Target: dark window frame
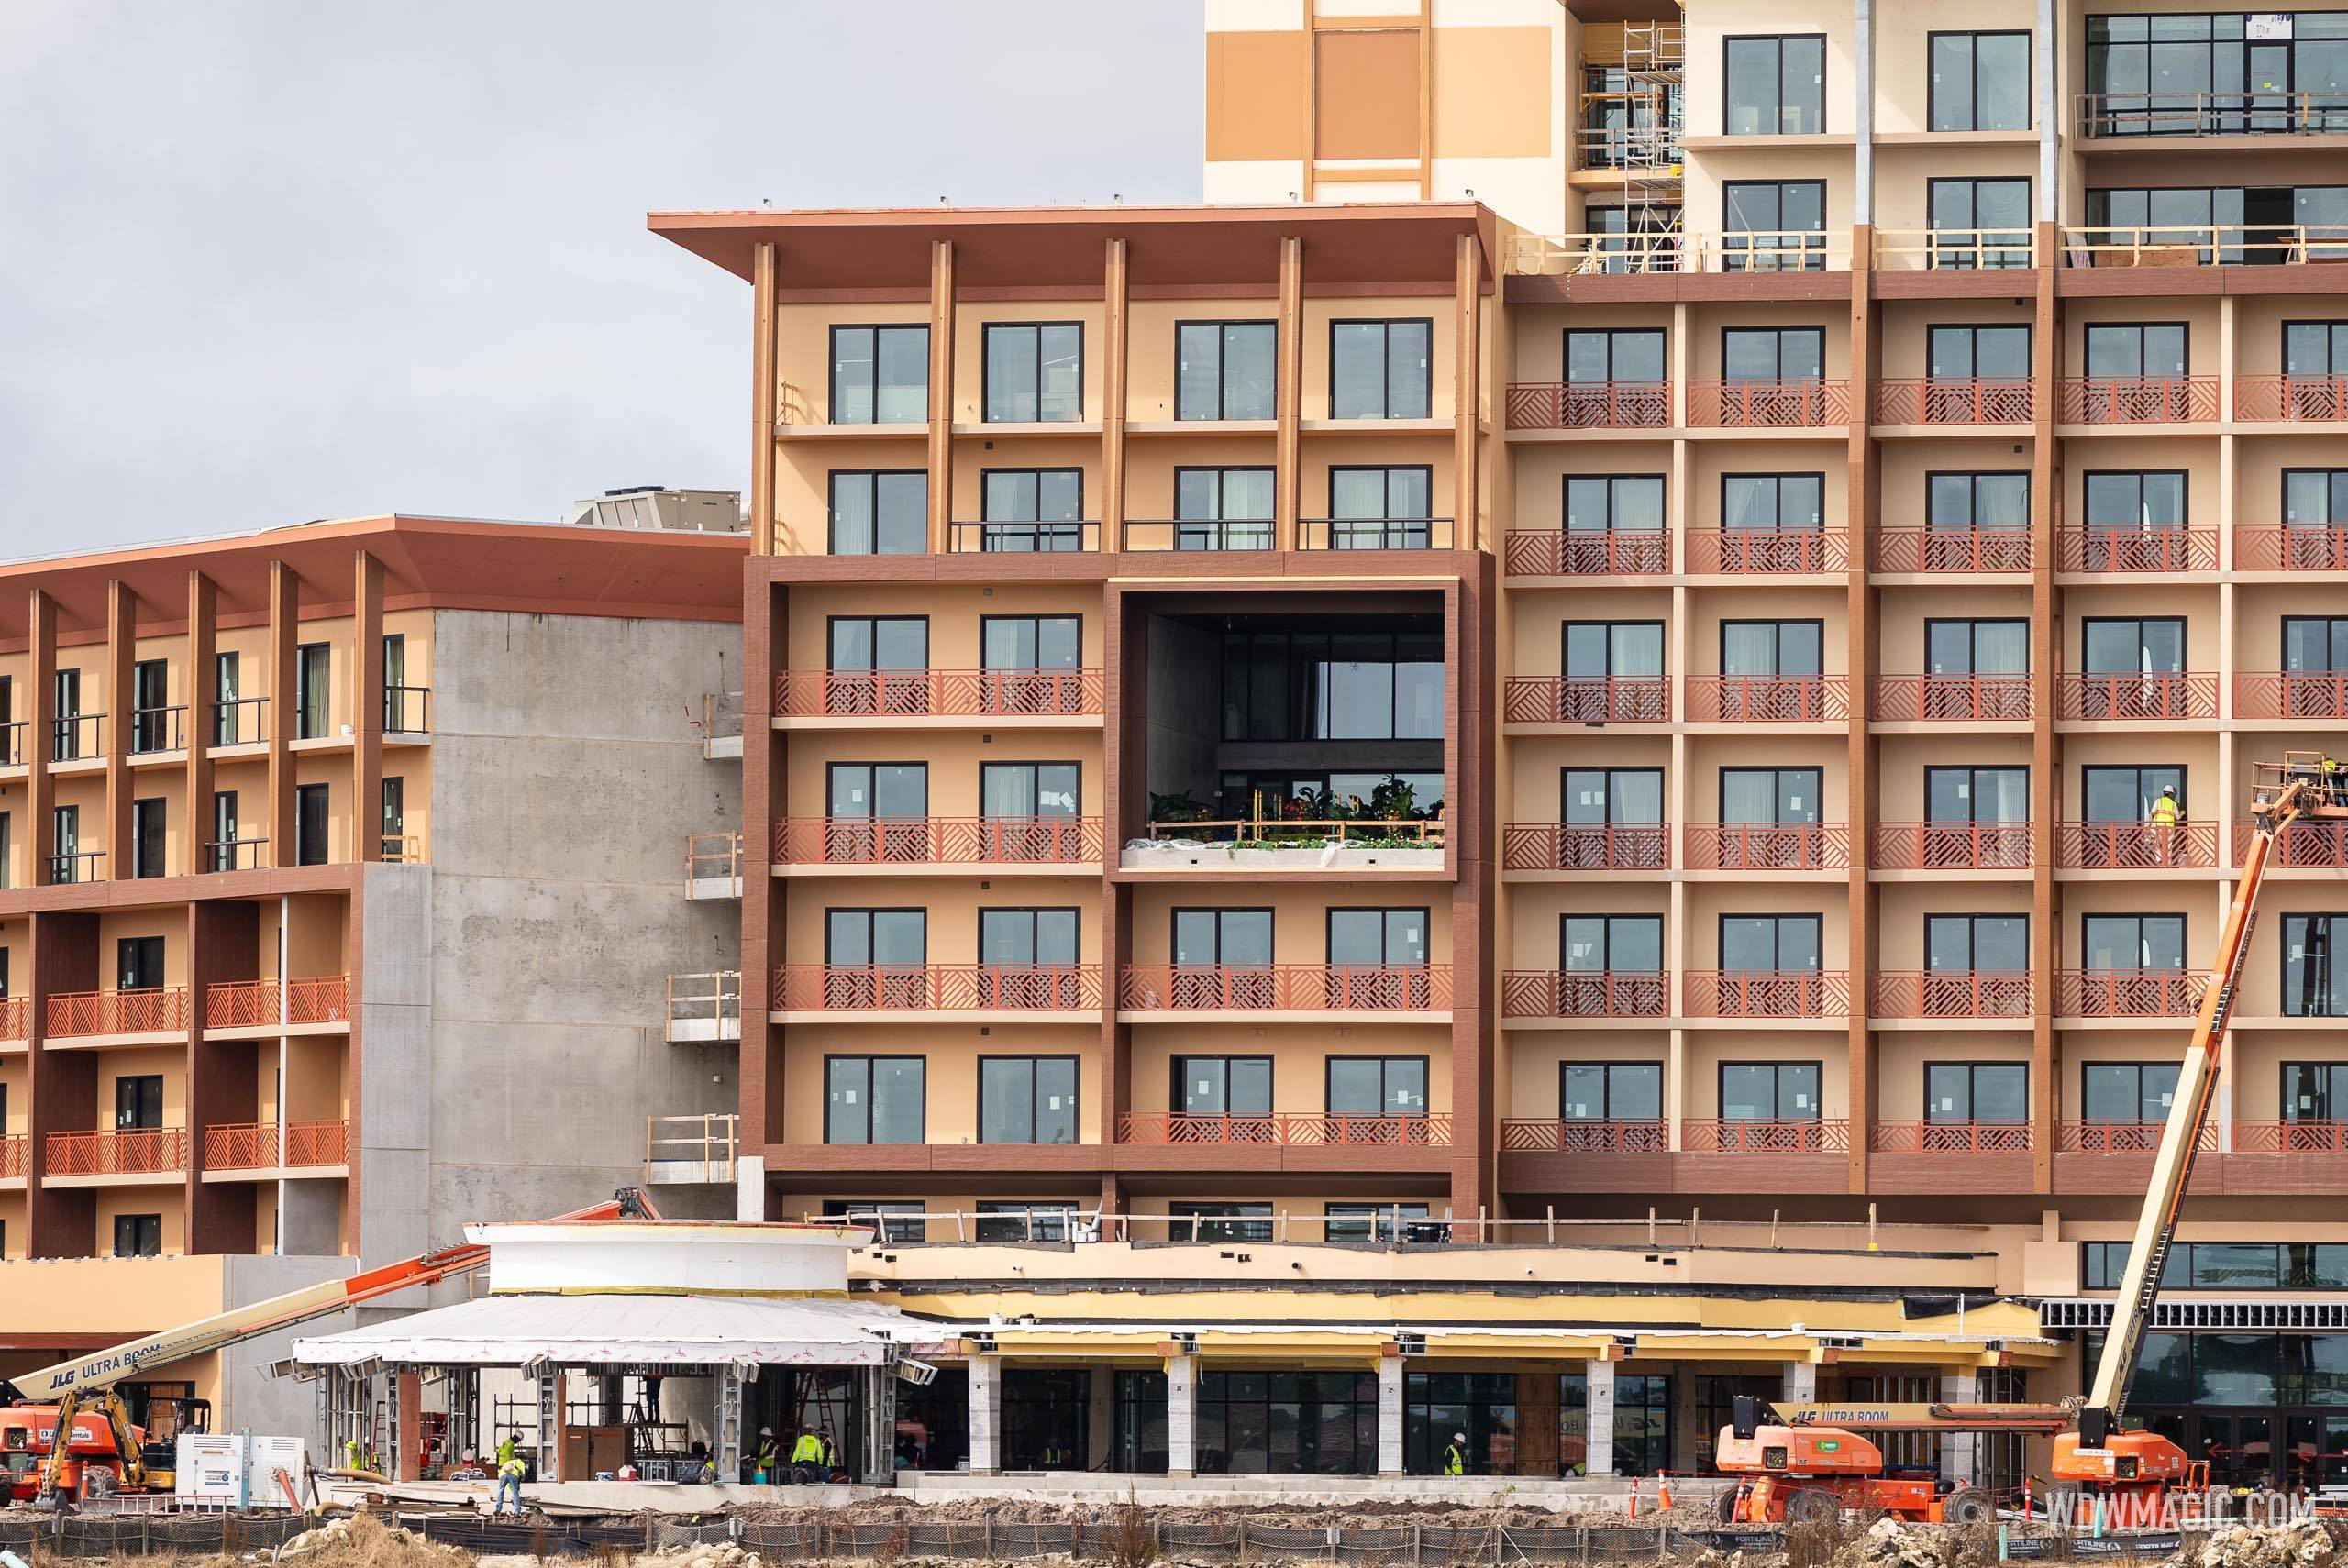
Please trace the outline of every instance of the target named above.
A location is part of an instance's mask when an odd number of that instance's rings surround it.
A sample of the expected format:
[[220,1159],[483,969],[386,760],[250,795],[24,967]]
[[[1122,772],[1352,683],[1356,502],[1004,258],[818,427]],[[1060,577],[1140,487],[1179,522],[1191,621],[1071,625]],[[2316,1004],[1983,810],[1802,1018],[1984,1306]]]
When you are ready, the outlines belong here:
[[[1718,476],[1719,526],[1722,532],[1767,532],[1806,534],[1822,532],[1826,526],[1825,476],[1822,470],[1789,470],[1784,471],[1742,470],[1733,472],[1724,471]],[[1729,522],[1727,498],[1731,480],[1772,480],[1777,486],[1778,521],[1768,530],[1743,526],[1732,528]],[[1819,521],[1815,527],[1788,528],[1784,522],[1783,481],[1789,479],[1816,480],[1819,487]]]
[[2078,1063],[2079,1107],[2083,1123],[2093,1126],[2138,1126],[2153,1124],[2143,1118],[2117,1119],[2098,1119],[2088,1114],[2088,1097],[2087,1087],[2088,1073],[2094,1068],[2125,1068],[2135,1074],[2134,1100],[2140,1109],[2144,1103],[2143,1074],[2150,1069],[2162,1068],[2179,1072],[2179,1082],[2171,1091],[2172,1097],[2184,1089],[2177,1061],[2154,1059],[2123,1060],[2099,1059]]
[[[1557,916],[1558,967],[1559,974],[1605,974],[1659,975],[1667,973],[1668,966],[1664,960],[1663,925],[1667,916],[1650,911],[1561,911]],[[1611,926],[1615,921],[1649,921],[1656,924],[1658,966],[1655,970],[1618,970],[1614,967]],[[1605,922],[1605,964],[1600,969],[1593,971],[1571,971],[1567,966],[1567,955],[1569,941],[1567,925],[1572,921],[1598,921]]]
[[[1966,1116],[1941,1125],[1973,1124],[1998,1126],[2018,1126],[2029,1124],[2029,1107],[2032,1104],[2030,1062],[1965,1058],[1928,1060],[1922,1061],[1921,1083],[1923,1104],[1922,1121],[1933,1123],[1931,1088],[1933,1072],[1937,1068],[1961,1068],[1966,1072]],[[1975,1074],[1983,1069],[2020,1069],[2023,1075],[2025,1114],[2021,1121],[1986,1121],[1972,1113],[1979,1097]]]
[[[928,1143],[927,1112],[927,1066],[929,1059],[927,1054],[899,1052],[826,1052],[823,1057],[823,1084],[825,1092],[822,1143],[827,1146],[854,1147],[909,1147]],[[919,1115],[921,1137],[907,1144],[877,1144],[871,1136],[874,1099],[872,1088],[872,1065],[884,1061],[912,1061],[920,1063],[921,1104]],[[833,1143],[830,1097],[834,1062],[856,1062],[864,1064],[864,1103],[862,1109],[865,1136],[860,1140]]]
[[[1661,386],[1669,384],[1668,328],[1661,326],[1567,326],[1561,328],[1561,383],[1567,386]],[[1630,336],[1654,336],[1662,350],[1663,374],[1653,381],[1623,380],[1615,373],[1616,338]],[[1573,342],[1577,337],[1600,337],[1605,339],[1607,376],[1601,381],[1578,382],[1569,380]]]
[[[2025,175],[1935,175],[1925,178],[1927,232],[1971,233],[1977,250],[1961,243],[1936,247],[1931,259],[1935,268],[1973,271],[1977,259],[1984,271],[2029,269],[2033,263],[2030,247],[2036,185],[2034,176]],[[2024,219],[2021,227],[1993,229],[1980,222],[1978,187],[1982,183],[2021,184],[2024,193]],[[1969,198],[1975,222],[1944,231],[1932,222],[1939,187],[1962,184],[1974,187]],[[1993,245],[1986,237],[1993,234],[2001,237]]]
[[[2187,947],[2191,929],[2188,916],[2182,911],[2116,909],[2080,911],[2078,918],[2080,968],[2088,973],[2150,974],[2193,973],[2190,951]],[[2173,968],[2111,968],[2099,971],[2089,968],[2086,963],[2090,952],[2088,937],[2088,923],[2094,920],[2131,920],[2140,922],[2139,944],[2142,940],[2141,922],[2151,920],[2173,920],[2179,923],[2181,962]]]
[[[1278,418],[1279,392],[1279,345],[1278,318],[1246,317],[1242,318],[1180,318],[1174,323],[1175,421],[1179,423],[1235,422],[1224,411],[1230,397],[1227,329],[1236,326],[1269,327],[1273,335],[1272,379],[1270,396],[1274,414],[1268,416],[1238,416],[1239,423],[1270,423]],[[1182,336],[1185,329],[1192,327],[1217,327],[1215,371],[1215,413],[1195,415],[1183,413],[1181,373]]]
[[[850,469],[826,469],[826,554],[854,558],[889,555],[909,556],[929,553],[927,482],[929,470],[925,468]],[[880,480],[883,478],[918,475],[924,480],[925,500],[921,548],[914,550],[881,549],[879,502]],[[868,551],[843,551],[839,547],[837,494],[842,479],[865,480],[870,487],[873,504],[873,548]],[[872,619],[877,617],[833,617],[854,619]]]
[[[1667,624],[1665,619],[1566,620],[1559,623],[1561,679],[1570,680],[1626,679],[1667,680],[1671,679],[1668,639],[1662,635]],[[1614,673],[1612,659],[1614,649],[1613,630],[1624,627],[1652,627],[1656,630],[1660,642],[1657,673],[1654,676],[1619,677]],[[1574,675],[1564,656],[1569,646],[1569,632],[1578,625],[1605,628],[1606,670],[1600,675]]]
[[[1083,425],[1087,386],[1085,323],[1080,319],[1033,320],[981,323],[980,351],[980,424],[1051,424]],[[989,386],[993,358],[993,335],[998,331],[1033,330],[1036,335],[1036,381],[1039,417],[1042,413],[1043,361],[1042,329],[1049,327],[1071,327],[1077,333],[1075,414],[1067,420],[1038,418],[1031,422],[996,418],[990,400]]]
[[838,667],[832,663],[836,648],[836,628],[843,623],[863,623],[873,628],[873,641],[877,648],[879,623],[917,623],[922,624],[925,661],[922,667],[906,667],[928,668],[931,619],[928,614],[832,614],[826,615],[825,625],[825,668],[827,673],[864,673],[876,671],[877,667]]
[[[978,1054],[975,1073],[976,1143],[1001,1146],[1073,1147],[1081,1143],[1082,1056],[1077,1053],[1012,1052]],[[1027,1063],[1029,1069],[1028,1137],[1024,1139],[990,1139],[987,1135],[989,1108],[986,1065],[997,1061]],[[1038,1100],[1042,1093],[1040,1066],[1047,1062],[1067,1063],[1072,1074],[1068,1116],[1073,1136],[1065,1143],[1042,1142],[1034,1135],[1044,1113]]]
[[[1376,1117],[1404,1121],[1423,1121],[1433,1115],[1433,1078],[1430,1055],[1425,1054],[1373,1052],[1327,1053],[1324,1057],[1324,1113],[1329,1116]],[[1378,1063],[1380,1069],[1380,1110],[1374,1112],[1339,1112],[1333,1106],[1334,1070],[1340,1063]],[[1425,1108],[1415,1113],[1385,1109],[1391,1086],[1387,1079],[1387,1069],[1394,1064],[1415,1064],[1420,1071],[1422,1098],[1427,1102]]]
[[[982,968],[1017,969],[1021,965],[991,964],[985,959],[983,939],[986,916],[992,914],[1024,914],[1033,917],[1047,914],[1067,914],[1073,917],[1072,925],[1075,941],[1072,957],[1064,962],[1031,959],[1026,967],[1041,969],[1080,966],[1082,963],[1083,935],[1082,911],[1078,905],[988,905],[978,906],[975,928],[980,939],[979,966]],[[1031,917],[1031,940],[1034,935],[1034,922]]]
[[1736,1121],[1725,1115],[1724,1075],[1731,1068],[1769,1067],[1772,1072],[1772,1099],[1778,1109],[1782,1109],[1784,1090],[1780,1078],[1786,1069],[1810,1068],[1817,1075],[1818,1104],[1810,1117],[1774,1116],[1769,1122],[1781,1125],[1810,1121],[1823,1121],[1825,1077],[1822,1058],[1735,1058],[1715,1062],[1715,1109],[1722,1121]]
[[[1995,127],[1999,134],[2020,134],[2034,129],[2038,107],[2034,85],[2035,40],[2030,29],[1999,28],[1934,30],[1926,32],[1926,71],[1928,105],[1925,128],[1928,134],[1959,134],[1979,131],[1979,93],[1980,61],[1978,40],[1984,38],[2018,38],[2023,41],[2026,66],[2032,73],[2024,78],[2033,85],[2025,95],[2026,119],[2031,123],[2020,127]],[[1975,108],[1970,126],[1943,127],[1938,125],[1939,86],[1932,65],[1935,46],[1939,39],[1962,38],[1971,41],[1975,83],[1973,92]]]
[[[1333,317],[1328,324],[1328,395],[1330,418],[1367,422],[1370,418],[1384,421],[1409,419],[1431,419],[1436,377],[1434,317],[1394,316],[1390,317]],[[1381,392],[1379,403],[1385,412],[1376,416],[1338,415],[1334,412],[1337,398],[1337,345],[1341,327],[1372,326],[1381,328],[1379,363]],[[1417,413],[1394,413],[1390,372],[1391,358],[1390,329],[1397,326],[1421,326],[1426,330],[1428,369],[1425,407]]]
[[[1831,57],[1826,32],[1790,32],[1779,33],[1724,35],[1722,41],[1722,135],[1726,136],[1788,136],[1829,134],[1828,118],[1829,87],[1826,72]],[[1730,56],[1735,44],[1765,42],[1776,44],[1778,59],[1776,115],[1781,126],[1786,109],[1784,44],[1797,40],[1816,40],[1820,47],[1820,67],[1818,87],[1818,127],[1814,131],[1788,131],[1782,130],[1741,132],[1731,129],[1731,118],[1735,107],[1729,95]]]
[[1260,1111],[1226,1110],[1221,1114],[1232,1117],[1257,1117],[1276,1114],[1272,1108],[1277,1105],[1277,1059],[1272,1053],[1200,1051],[1180,1051],[1168,1055],[1169,1115],[1212,1115],[1216,1113],[1189,1111],[1182,1109],[1188,1098],[1184,1081],[1185,1065],[1193,1061],[1211,1060],[1222,1063],[1224,1096],[1227,1103],[1231,1096],[1230,1079],[1231,1066],[1237,1062],[1260,1062],[1265,1066],[1267,1110]]
[[[929,372],[933,366],[929,322],[876,322],[872,323],[836,323],[830,326],[827,337],[827,420],[831,425],[925,426],[929,421],[934,392]],[[883,420],[880,418],[879,334],[883,331],[918,331],[924,337],[924,414],[920,420]],[[872,417],[859,420],[841,418],[839,337],[843,333],[865,332],[873,334],[873,381],[870,389]]]
[[1335,966],[1337,961],[1328,955],[1334,948],[1334,922],[1339,914],[1375,914],[1381,917],[1380,934],[1381,950],[1386,946],[1384,917],[1399,914],[1415,914],[1422,920],[1426,940],[1426,956],[1423,966],[1413,966],[1381,957],[1378,967],[1402,969],[1433,966],[1434,937],[1431,905],[1330,905],[1324,909],[1324,962]]
[[[2282,323],[2278,361],[2285,378],[2328,376],[2335,378],[2348,377],[2348,364],[2334,363],[2325,371],[2292,371],[2288,368],[2290,359],[2289,339],[2293,327],[2318,327],[2325,329],[2327,351],[2337,334],[2348,327],[2348,318],[2287,318]],[[2307,471],[2337,471],[2319,469]]]
[[[2184,365],[2176,374],[2184,379],[2192,376],[2193,339],[2192,323],[2186,319],[2122,322],[2119,321],[2083,321],[2079,342],[2081,373],[2085,375],[2090,351],[2090,341],[2094,332],[2130,328],[2137,333],[2140,363],[2143,358],[2143,334],[2149,329],[2175,327],[2182,332],[2185,353]],[[2136,380],[2166,380],[2166,376],[2148,376],[2140,371]]]
[[877,905],[857,905],[838,906],[825,905],[823,910],[825,968],[869,969],[882,966],[870,959],[859,965],[845,964],[835,960],[832,952],[832,917],[836,914],[860,914],[867,917],[867,945],[870,946],[871,917],[880,914],[917,913],[923,917],[923,966],[928,965],[927,931],[926,918],[929,911],[928,906]]
[[[1558,1121],[1583,1124],[1611,1123],[1622,1120],[1613,1113],[1613,1072],[1619,1068],[1654,1069],[1657,1076],[1657,1101],[1660,1106],[1667,1098],[1668,1063],[1659,1059],[1607,1058],[1602,1061],[1563,1059],[1558,1062],[1557,1092]],[[1594,1068],[1601,1071],[1603,1087],[1601,1114],[1595,1118],[1575,1118],[1567,1115],[1567,1074],[1576,1069],[1587,1070]]]
[[1216,916],[1215,930],[1216,957],[1213,962],[1215,966],[1226,966],[1228,961],[1221,955],[1224,944],[1223,916],[1234,914],[1263,914],[1273,935],[1272,956],[1263,961],[1263,966],[1271,966],[1277,963],[1279,924],[1276,909],[1271,906],[1182,905],[1168,909],[1168,964],[1179,966],[1183,963],[1176,955],[1179,940],[1178,929],[1180,917],[1187,913],[1210,913]]
[[[1780,384],[1795,385],[1812,384],[1823,385],[1829,378],[1823,326],[1802,324],[1778,325],[1761,324],[1732,324],[1721,327],[1721,362],[1722,379],[1724,384],[1767,384],[1758,381],[1749,383],[1733,381],[1727,375],[1729,340],[1733,335],[1767,333],[1778,338],[1776,356],[1781,371],[1768,380]],[[1819,348],[1817,358],[1821,371],[1813,383],[1811,378],[1789,378],[1782,373],[1785,336],[1796,333],[1811,334],[1817,337]],[[1780,182],[1742,182],[1736,183],[1784,183]]]
[[2179,502],[2186,520],[2176,525],[2174,531],[2181,533],[2189,528],[2192,510],[2190,469],[2182,468],[2142,468],[2138,469],[2095,469],[2080,470],[2079,519],[2076,526],[2083,531],[2126,533],[2131,530],[2121,525],[2091,523],[2088,519],[2087,499],[2090,481],[2099,479],[2133,479],[2136,482],[2139,515],[2136,531],[2145,533],[2171,531],[2143,526],[2141,517],[2145,479],[2174,476],[2179,480]]
[[[1724,973],[1745,974],[1771,974],[1800,977],[1823,975],[1825,936],[1822,912],[1802,911],[1717,911],[1715,918],[1715,962]],[[1781,962],[1772,970],[1726,970],[1725,966],[1725,924],[1732,920],[1768,920],[1781,927],[1787,921],[1810,921],[1818,928],[1818,968],[1810,971],[1786,970]],[[1782,933],[1774,942],[1778,950],[1778,956],[1782,959]]]
[[[1924,944],[1921,955],[1926,975],[2005,974],[2016,971],[1983,970],[1978,966],[1978,939],[1977,922],[1986,920],[2021,922],[2026,955],[2031,939],[2031,912],[1992,910],[1928,910],[1922,912]],[[1968,964],[1966,968],[1934,971],[1931,966],[1930,924],[1936,920],[1961,920],[1966,922],[1966,950]]]
[[[112,1257],[162,1256],[161,1214],[158,1212],[116,1212],[112,1216],[114,1237]],[[131,1243],[129,1251],[123,1250],[127,1227]],[[152,1246],[147,1244],[151,1236]]]

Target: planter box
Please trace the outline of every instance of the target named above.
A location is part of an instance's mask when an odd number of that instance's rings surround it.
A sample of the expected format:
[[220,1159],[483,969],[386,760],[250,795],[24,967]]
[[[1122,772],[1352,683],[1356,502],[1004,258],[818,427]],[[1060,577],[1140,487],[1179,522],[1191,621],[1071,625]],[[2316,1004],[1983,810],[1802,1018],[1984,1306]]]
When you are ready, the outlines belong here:
[[1239,847],[1229,844],[1169,840],[1130,841],[1120,852],[1120,869],[1141,871],[1212,870],[1287,871],[1356,870],[1442,870],[1445,854],[1441,846],[1394,845],[1369,847],[1339,843],[1310,847]]

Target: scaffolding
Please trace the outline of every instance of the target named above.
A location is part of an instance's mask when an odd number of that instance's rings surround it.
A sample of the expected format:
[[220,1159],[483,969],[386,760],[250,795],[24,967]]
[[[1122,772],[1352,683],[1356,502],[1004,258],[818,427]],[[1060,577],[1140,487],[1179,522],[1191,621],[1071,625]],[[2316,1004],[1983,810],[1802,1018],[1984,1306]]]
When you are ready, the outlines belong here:
[[[1683,91],[1686,34],[1680,10],[1675,6],[1672,20],[1629,21],[1611,27],[1593,26],[1585,32],[1583,85],[1578,117],[1578,153],[1576,182],[1589,198],[1611,193],[1613,203],[1588,209],[1587,227],[1596,233],[1610,232],[1598,215],[1616,211],[1624,250],[1653,251],[1659,237],[1676,237],[1681,230]],[[1604,270],[1653,270],[1645,265],[1625,269],[1603,265]]]

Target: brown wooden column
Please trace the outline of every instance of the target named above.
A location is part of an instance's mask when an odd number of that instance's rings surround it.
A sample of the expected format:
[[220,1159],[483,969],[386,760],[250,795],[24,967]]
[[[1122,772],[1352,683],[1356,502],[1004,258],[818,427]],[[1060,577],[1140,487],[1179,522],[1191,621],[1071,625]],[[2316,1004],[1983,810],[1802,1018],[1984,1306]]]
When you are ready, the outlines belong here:
[[1102,551],[1122,550],[1126,489],[1125,436],[1129,350],[1128,248],[1126,239],[1116,237],[1105,241],[1102,406],[1102,492],[1100,513]]
[[1481,384],[1480,319],[1482,259],[1479,237],[1472,232],[1456,237],[1455,298],[1456,368],[1454,546],[1469,551],[1482,547],[1479,523],[1478,455],[1480,442]]
[[949,549],[953,499],[952,472],[952,431],[955,363],[955,297],[956,251],[952,240],[933,240],[931,255],[928,439],[929,534],[931,553],[943,553]]
[[[96,1082],[97,1052],[51,1050],[45,1036],[49,999],[56,993],[96,988],[100,973],[96,916],[83,912],[38,911],[29,916],[31,972],[28,1068],[28,1257],[88,1256],[96,1252],[94,1192],[86,1188],[50,1188],[45,1184],[50,1133],[99,1130]],[[47,734],[43,730],[40,742],[46,756]]]
[[[1097,943],[1102,978],[1103,1019],[1101,1038],[1098,1138],[1105,1150],[1115,1147],[1122,1116],[1132,1110],[1131,1026],[1118,1021],[1117,1003],[1123,969],[1132,959],[1132,888],[1113,878],[1119,861],[1118,845],[1146,819],[1145,726],[1147,712],[1147,641],[1144,613],[1116,584],[1105,589],[1103,614],[1104,703],[1102,797],[1104,868]],[[1119,1197],[1113,1174],[1103,1174],[1103,1205]]]
[[2061,361],[2060,325],[2055,297],[2059,232],[2053,223],[2037,226],[2036,287],[2032,347],[2034,390],[2031,464],[2031,644],[2032,748],[2031,778],[2032,900],[2031,919],[2032,1149],[2033,1191],[2052,1192],[2053,1154],[2060,1109],[2060,1059],[2053,1021],[2057,922],[2061,919],[2052,866],[2061,751],[2054,729],[2055,674],[2058,658],[2060,597],[2054,580],[2061,511],[2061,472],[2054,428]]
[[383,613],[383,573],[382,563],[363,548],[356,553],[353,597],[356,643],[357,705],[353,751],[353,839],[351,859],[365,864],[382,859],[382,800],[384,750],[385,686]]
[[[259,1117],[260,1052],[277,1050],[274,1042],[206,1041],[200,1031],[210,985],[218,981],[251,980],[259,976],[259,910],[252,902],[198,899],[186,905],[187,977],[194,1023],[187,1047],[185,1103],[189,1146],[183,1248],[190,1253],[252,1253],[259,1245],[252,1187],[244,1183],[218,1184],[204,1182],[205,1131],[216,1126],[255,1121]],[[281,1123],[285,1118],[282,1102],[276,1112]]]
[[1851,253],[1849,425],[1846,450],[1846,661],[1849,687],[1847,815],[1850,847],[1846,900],[1851,1001],[1847,1034],[1850,1192],[1862,1195],[1867,1190],[1872,1132],[1878,1110],[1878,1043],[1871,1023],[1871,995],[1878,952],[1876,899],[1870,878],[1873,832],[1879,813],[1877,783],[1877,745],[1868,728],[1874,680],[1879,669],[1878,597],[1868,574],[1880,513],[1880,474],[1870,427],[1882,351],[1873,303],[1871,225],[1854,228]]
[[774,825],[785,813],[787,733],[776,730],[771,722],[778,673],[789,664],[789,589],[770,580],[762,565],[753,560],[746,575],[743,622],[745,686],[742,775],[742,860],[740,1044],[737,1055],[738,1147],[744,1154],[761,1155],[781,1137],[785,1087],[779,1027],[768,1021],[772,969],[783,952],[781,906],[783,889],[771,872]]
[[269,573],[268,719],[266,728],[269,768],[267,825],[271,865],[281,867],[296,864],[294,834],[296,759],[289,746],[297,728],[296,653],[299,638],[299,579],[283,561],[271,561]]
[[137,874],[130,831],[134,789],[127,760],[131,734],[136,634],[136,599],[127,583],[109,580],[105,593],[107,633],[106,657],[106,716],[103,722],[105,765],[105,857],[102,873],[110,879],[128,879]]
[[1446,685],[1456,720],[1448,760],[1453,778],[1447,800],[1465,805],[1446,808],[1446,853],[1456,877],[1452,886],[1453,1000],[1451,1027],[1453,1140],[1450,1201],[1455,1217],[1473,1220],[1480,1209],[1498,1213],[1494,988],[1499,964],[1494,767],[1497,753],[1496,677],[1497,573],[1494,556],[1479,551],[1460,554],[1461,576],[1445,596]]
[[187,858],[183,872],[202,873],[210,864],[205,846],[212,834],[210,799],[213,791],[214,765],[208,752],[214,731],[213,673],[217,640],[217,592],[212,581],[200,570],[191,570],[188,577],[187,615],[188,650],[183,689],[187,727],[183,834]]
[[775,486],[777,464],[777,429],[780,418],[776,330],[776,246],[763,241],[753,247],[754,322],[753,345],[753,433],[750,507],[752,552],[759,555],[772,553],[776,546]]
[[32,818],[28,837],[33,855],[28,885],[45,885],[52,881],[50,861],[55,849],[53,826],[54,778],[50,767],[53,753],[52,731],[55,715],[55,678],[57,663],[57,611],[55,602],[44,591],[35,588],[30,593],[28,634],[31,669],[27,745],[28,810]]
[[1278,289],[1278,359],[1276,367],[1275,547],[1285,552],[1300,547],[1301,412],[1302,341],[1302,239],[1290,236],[1280,241]]

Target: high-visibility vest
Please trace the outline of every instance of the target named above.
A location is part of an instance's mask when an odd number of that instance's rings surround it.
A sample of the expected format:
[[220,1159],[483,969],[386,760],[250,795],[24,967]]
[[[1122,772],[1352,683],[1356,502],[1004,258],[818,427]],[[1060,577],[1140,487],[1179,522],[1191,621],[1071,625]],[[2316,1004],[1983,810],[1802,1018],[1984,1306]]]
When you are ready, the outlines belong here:
[[2151,820],[2156,825],[2174,826],[2179,819],[2180,810],[2175,797],[2165,795],[2154,801],[2151,809]]
[[814,1432],[803,1432],[795,1441],[792,1457],[794,1463],[822,1463],[825,1457],[822,1441]]
[[518,1457],[509,1457],[501,1462],[498,1467],[498,1473],[501,1478],[522,1479],[527,1470],[525,1463]]
[[515,1438],[510,1434],[500,1440],[496,1449],[496,1457],[501,1467],[516,1457],[517,1451]]
[[1465,1455],[1457,1444],[1446,1446],[1444,1462],[1444,1474],[1450,1475],[1461,1475],[1465,1474]]

